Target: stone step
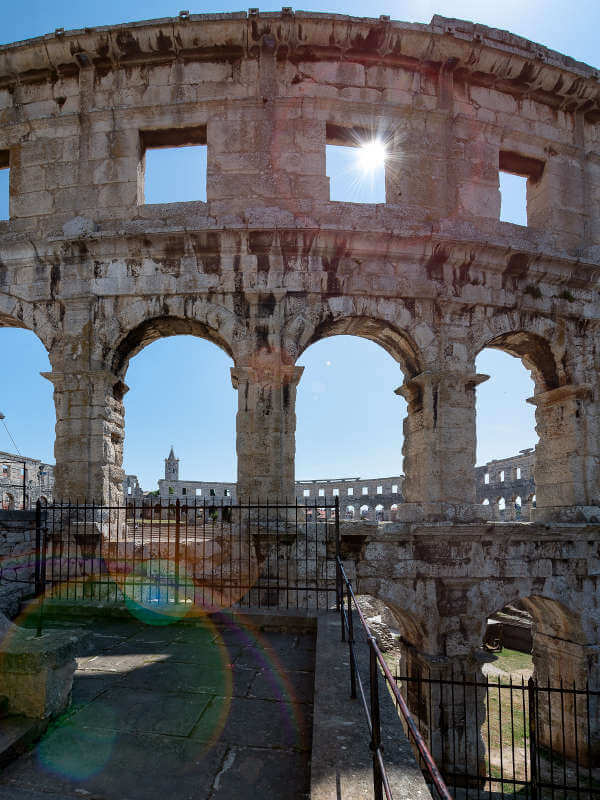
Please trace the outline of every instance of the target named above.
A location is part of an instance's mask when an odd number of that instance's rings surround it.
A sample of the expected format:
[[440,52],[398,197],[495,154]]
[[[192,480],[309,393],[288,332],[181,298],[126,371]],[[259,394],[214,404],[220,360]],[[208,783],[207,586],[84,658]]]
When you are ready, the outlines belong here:
[[19,715],[8,715],[0,719],[0,769],[27,750],[42,734],[48,725],[48,720],[34,719]]

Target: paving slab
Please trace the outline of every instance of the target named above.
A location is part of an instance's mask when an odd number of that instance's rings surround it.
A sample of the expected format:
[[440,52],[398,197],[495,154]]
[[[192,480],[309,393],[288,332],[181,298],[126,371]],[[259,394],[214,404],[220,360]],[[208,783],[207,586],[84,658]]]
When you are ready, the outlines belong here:
[[249,688],[247,696],[262,699],[273,699],[283,701],[290,700],[296,703],[307,703],[312,705],[314,693],[314,671],[299,671],[287,670],[283,672],[270,669],[265,669],[257,673]]
[[209,797],[216,776],[221,768],[226,749],[225,745],[217,743],[207,748],[205,743],[184,738],[143,734],[111,733],[103,730],[83,729],[67,725],[48,736],[30,755],[23,757],[4,773],[0,780],[0,791],[8,792],[5,797],[17,797],[15,790],[40,791],[46,798],[48,793],[56,793],[61,796],[85,798],[87,792],[103,800],[150,800],[163,797],[179,800],[196,800]]
[[143,668],[130,671],[124,678],[122,683],[123,687],[153,690],[159,685],[171,692],[213,694],[223,696],[245,696],[256,674],[255,670],[241,666],[233,667],[226,663],[207,665],[166,660],[145,664]]
[[215,702],[201,718],[191,734],[194,739],[209,739],[218,728],[220,728],[220,740],[231,744],[302,751],[310,749],[312,729],[312,707],[303,704],[251,698],[233,697],[226,708]]
[[[298,619],[294,634],[267,634],[254,628],[246,630],[231,617],[221,629],[213,623],[142,627],[119,620],[105,624],[97,617],[86,628],[92,631],[92,653],[79,657],[71,708],[50,729],[30,753],[17,759],[0,773],[0,800],[72,800],[90,797],[114,800],[149,800],[163,796],[176,800],[219,800],[267,796],[272,800],[304,800],[309,787],[312,722],[312,673],[287,667],[314,664],[314,653]],[[237,658],[243,651],[248,655],[247,664]],[[270,614],[271,622],[283,624]],[[49,627],[65,628],[61,623]]]
[[306,758],[303,754],[252,748],[239,748],[233,747],[228,750],[221,770],[216,777],[211,800],[255,800],[259,798],[269,798],[269,800],[306,800],[309,796],[305,789],[309,782],[309,765]]

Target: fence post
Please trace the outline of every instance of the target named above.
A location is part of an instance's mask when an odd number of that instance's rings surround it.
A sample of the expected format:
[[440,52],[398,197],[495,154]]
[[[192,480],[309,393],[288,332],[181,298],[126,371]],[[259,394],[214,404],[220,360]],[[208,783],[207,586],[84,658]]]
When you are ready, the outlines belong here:
[[176,604],[179,603],[179,580],[180,576],[179,572],[180,552],[180,520],[181,510],[180,501],[178,497],[175,506],[175,582],[175,593],[174,600]]
[[38,597],[40,593],[41,589],[42,548],[41,545],[42,534],[41,523],[41,502],[38,498],[36,502],[35,532],[35,557],[34,580],[34,586],[35,596]]
[[380,772],[379,763],[379,752],[381,745],[380,711],[379,700],[378,673],[377,657],[374,645],[375,641],[373,636],[368,637],[369,651],[370,703],[372,733],[370,748],[371,748],[373,761],[373,776],[374,800],[383,800],[382,776]]
[[353,622],[352,597],[350,584],[348,582],[347,587],[348,620],[348,639],[350,663],[351,689],[351,698],[356,699],[356,677],[354,657],[354,643]]
[[339,513],[339,497],[335,496],[335,543],[336,565],[336,610],[340,611],[340,596],[343,590],[340,567],[340,555],[341,551],[340,542]]
[[533,676],[528,679],[528,698],[529,720],[530,767],[531,789],[531,800],[538,800],[538,785],[537,762],[537,729],[536,706],[536,698],[535,696],[536,688]]

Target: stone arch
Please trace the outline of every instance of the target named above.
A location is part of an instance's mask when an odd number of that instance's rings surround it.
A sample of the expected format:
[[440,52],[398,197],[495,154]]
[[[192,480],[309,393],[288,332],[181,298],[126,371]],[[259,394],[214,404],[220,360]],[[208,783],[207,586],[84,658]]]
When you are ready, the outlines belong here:
[[58,333],[59,327],[58,320],[53,318],[53,311],[60,317],[60,310],[46,306],[44,310],[39,304],[24,303],[7,294],[0,293],[0,328],[16,328],[30,331],[40,340],[49,355]]
[[569,382],[565,372],[565,332],[552,320],[546,317],[516,311],[511,313],[496,314],[484,320],[474,336],[474,352],[475,358],[485,347],[501,350],[521,360],[524,366],[531,372],[535,385],[536,393],[550,390]]
[[15,508],[15,504],[14,495],[9,492],[3,492],[2,506],[4,510],[12,510]]
[[161,338],[182,335],[192,335],[214,343],[222,349],[235,361],[233,350],[229,341],[206,323],[198,320],[168,316],[160,316],[144,320],[126,333],[120,340],[114,349],[110,368],[117,377],[122,378],[126,372],[130,359],[151,343]]
[[402,301],[364,300],[335,298],[317,308],[314,315],[297,314],[289,318],[284,327],[282,334],[282,344],[285,352],[292,361],[296,361],[309,346],[322,339],[337,335],[350,335],[368,339],[380,345],[398,364],[407,378],[412,378],[423,370],[424,359],[411,330],[414,325],[414,313]]

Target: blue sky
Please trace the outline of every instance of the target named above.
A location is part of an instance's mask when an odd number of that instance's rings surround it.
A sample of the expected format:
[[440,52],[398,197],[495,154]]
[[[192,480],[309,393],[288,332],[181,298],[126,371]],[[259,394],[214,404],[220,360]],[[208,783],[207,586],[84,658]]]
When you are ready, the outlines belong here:
[[[155,488],[171,444],[181,459],[183,478],[235,480],[235,418],[237,399],[229,378],[230,359],[218,347],[199,339],[180,336],[155,342],[132,359],[127,375],[125,469],[138,475],[145,489]],[[376,344],[353,337],[332,337],[310,347],[299,361],[306,369],[298,389],[296,477],[387,476],[401,472],[402,424],[406,405],[393,391],[403,380],[397,364]],[[434,12],[506,29],[598,67],[599,2],[584,2],[504,0],[503,4],[466,1],[380,3],[369,7],[370,16],[385,14],[404,21],[429,22]],[[3,380],[0,384],[0,408],[21,452],[53,462],[54,410],[50,383],[38,375],[50,369],[43,345],[28,331],[0,328],[0,350]],[[478,388],[478,463],[512,454],[535,443],[533,408],[524,401],[533,394],[533,383],[519,361],[491,349],[480,354],[476,368],[493,378]],[[153,0],[126,3],[106,0],[102,3],[30,0],[26,10],[13,4],[4,8],[0,42],[11,42],[50,32],[59,27],[67,29],[176,15],[181,8]],[[147,193],[148,203],[176,185],[178,193],[189,191],[189,161],[180,168],[187,180],[177,181],[177,165],[162,163],[153,167],[155,178]],[[365,187],[342,185],[353,177],[338,163],[346,156],[340,150],[328,156],[327,172],[333,178],[332,195],[356,192],[354,199],[367,199]],[[303,3],[304,9],[358,15],[365,14],[364,2]],[[503,186],[503,219],[519,222],[519,186]],[[232,5],[216,3],[189,7],[192,13],[239,10]],[[0,424],[0,450],[14,449],[4,427]],[[6,171],[0,170],[0,219],[3,215],[2,200]],[[263,11],[281,9],[281,4],[259,4]],[[196,152],[198,168],[202,169],[202,151]],[[373,190],[377,191],[378,177],[373,177]]]

